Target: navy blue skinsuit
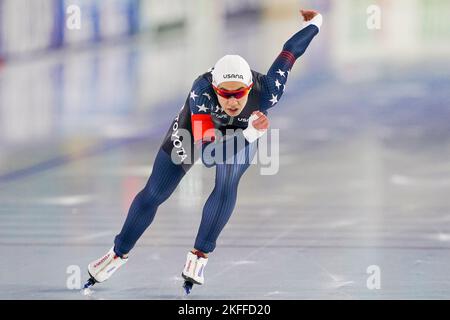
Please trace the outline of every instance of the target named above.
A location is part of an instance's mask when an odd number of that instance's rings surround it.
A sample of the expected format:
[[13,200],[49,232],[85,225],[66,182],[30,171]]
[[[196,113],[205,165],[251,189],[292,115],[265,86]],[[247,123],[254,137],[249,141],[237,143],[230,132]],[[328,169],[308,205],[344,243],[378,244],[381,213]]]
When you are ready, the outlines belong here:
[[[158,208],[174,191],[185,174],[192,166],[196,159],[197,141],[194,142],[193,123],[202,123],[202,127],[219,129],[223,134],[228,129],[245,129],[248,124],[248,119],[253,112],[258,110],[266,114],[268,109],[277,104],[283,94],[289,73],[296,60],[303,54],[312,40],[319,33],[319,28],[313,24],[305,27],[292,36],[285,44],[282,51],[272,65],[266,75],[252,70],[253,81],[254,85],[249,94],[248,101],[239,116],[231,117],[221,110],[215,93],[211,85],[212,79],[211,70],[200,76],[196,79],[185,103],[173,121],[163,141],[154,163],[152,173],[144,189],[138,193],[131,206],[122,230],[115,238],[115,252],[120,256],[129,252],[143,233],[152,222]],[[211,252],[215,249],[218,236],[228,221],[235,206],[239,181],[249,165],[257,149],[257,142],[246,143],[245,148],[237,151],[246,159],[243,163],[237,160],[233,163],[215,163],[216,171],[215,186],[204,206],[200,225],[194,247],[205,253]],[[218,145],[225,142],[219,138],[208,142],[205,138],[200,144],[204,147],[212,143]],[[190,141],[180,138],[178,132],[182,128],[190,133]],[[242,134],[242,130],[236,130],[235,138]]]

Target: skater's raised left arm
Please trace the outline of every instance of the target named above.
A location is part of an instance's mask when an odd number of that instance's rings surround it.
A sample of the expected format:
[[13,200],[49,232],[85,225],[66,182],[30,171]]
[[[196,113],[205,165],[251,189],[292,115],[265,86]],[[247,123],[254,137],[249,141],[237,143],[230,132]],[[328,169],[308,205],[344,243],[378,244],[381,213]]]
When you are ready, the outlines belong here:
[[261,106],[261,110],[266,110],[277,104],[284,92],[286,82],[292,67],[297,59],[303,55],[314,37],[319,33],[322,22],[322,15],[316,11],[310,10],[300,10],[300,13],[304,20],[302,28],[285,43],[281,52],[275,60],[265,76],[265,87],[263,92],[265,105]]

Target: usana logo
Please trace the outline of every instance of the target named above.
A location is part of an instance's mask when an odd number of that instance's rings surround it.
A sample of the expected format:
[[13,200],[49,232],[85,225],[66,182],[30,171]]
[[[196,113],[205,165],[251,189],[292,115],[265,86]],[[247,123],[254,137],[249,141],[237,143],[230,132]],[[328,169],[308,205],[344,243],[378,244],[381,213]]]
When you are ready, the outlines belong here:
[[242,75],[238,74],[227,74],[223,75],[224,80],[225,79],[229,79],[233,78],[234,79],[239,79],[244,80],[244,77]]

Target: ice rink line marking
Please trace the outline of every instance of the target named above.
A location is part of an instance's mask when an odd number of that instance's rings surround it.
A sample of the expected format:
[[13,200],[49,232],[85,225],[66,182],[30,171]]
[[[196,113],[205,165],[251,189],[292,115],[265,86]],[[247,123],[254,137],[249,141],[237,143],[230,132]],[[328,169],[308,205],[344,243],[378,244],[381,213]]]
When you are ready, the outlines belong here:
[[42,172],[58,167],[86,158],[104,153],[114,149],[135,143],[137,143],[157,134],[162,134],[168,125],[165,124],[155,127],[139,136],[110,140],[106,140],[78,152],[72,154],[60,155],[50,159],[30,166],[25,168],[19,169],[0,175],[0,187],[4,184]]

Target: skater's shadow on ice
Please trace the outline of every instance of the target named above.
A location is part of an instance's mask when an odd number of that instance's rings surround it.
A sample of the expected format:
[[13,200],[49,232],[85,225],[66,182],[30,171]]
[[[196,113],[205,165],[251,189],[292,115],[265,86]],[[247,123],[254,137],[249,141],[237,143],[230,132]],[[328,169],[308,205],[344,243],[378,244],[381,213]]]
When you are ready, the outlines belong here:
[[161,287],[141,286],[143,287],[134,287],[120,290],[117,294],[121,296],[122,298],[127,299],[137,299],[154,300],[158,300],[163,299],[165,300],[180,299],[182,295],[181,294],[177,295],[177,292],[171,293],[170,294],[170,290],[165,290],[165,292],[161,292]]
[[88,300],[121,299],[134,299],[157,300],[185,300],[210,299],[214,297],[199,290],[203,288],[199,288],[188,296],[185,295],[181,287],[171,287],[163,289],[159,286],[140,286],[125,288],[123,286],[105,287],[100,286],[92,288],[90,294],[85,294],[82,289],[70,289],[60,286],[50,286],[16,285],[2,285],[3,294],[0,294],[0,299],[37,299]]
[[[79,295],[80,290],[76,289],[71,290],[65,287],[61,287],[57,286],[53,287],[48,286],[46,287],[41,285],[37,286],[29,285],[13,285],[8,291],[8,286],[2,287],[8,292],[7,299],[71,299],[77,299],[82,295]],[[0,298],[2,298],[1,294]]]
[[[103,296],[106,298],[135,299],[152,300],[181,300],[208,299],[207,295],[202,295],[198,293],[192,293],[188,296],[185,295],[184,290],[180,287],[169,287],[162,290],[160,286],[134,286],[118,290],[116,289],[103,290]],[[94,300],[96,298],[95,289],[94,294],[91,296]]]

